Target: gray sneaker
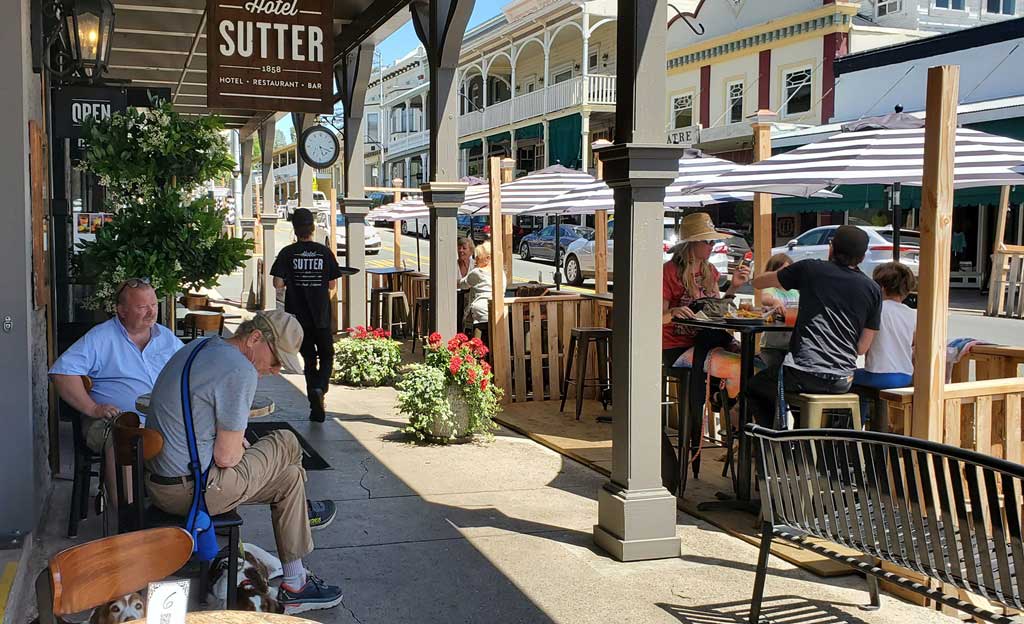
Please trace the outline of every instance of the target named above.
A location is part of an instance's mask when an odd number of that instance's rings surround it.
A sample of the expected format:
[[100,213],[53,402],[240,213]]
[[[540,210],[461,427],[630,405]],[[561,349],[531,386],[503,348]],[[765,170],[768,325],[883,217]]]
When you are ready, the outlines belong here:
[[312,573],[308,573],[307,580],[304,586],[298,590],[289,588],[282,584],[278,591],[277,600],[283,606],[285,614],[295,614],[313,610],[330,609],[341,603],[343,599],[343,594],[340,587],[330,585]]

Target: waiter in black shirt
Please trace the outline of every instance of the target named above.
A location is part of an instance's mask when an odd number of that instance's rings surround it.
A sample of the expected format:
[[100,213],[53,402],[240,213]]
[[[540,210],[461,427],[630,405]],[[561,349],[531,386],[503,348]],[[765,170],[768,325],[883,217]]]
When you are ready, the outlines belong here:
[[304,370],[310,407],[310,420],[322,423],[325,419],[324,397],[332,374],[334,350],[331,324],[332,318],[330,307],[331,295],[335,291],[337,278],[343,274],[331,249],[312,240],[315,228],[313,212],[305,208],[298,208],[293,212],[292,223],[298,241],[283,248],[276,258],[271,270],[275,288],[285,288],[285,310],[296,317],[304,330],[304,336],[300,351],[304,364]]

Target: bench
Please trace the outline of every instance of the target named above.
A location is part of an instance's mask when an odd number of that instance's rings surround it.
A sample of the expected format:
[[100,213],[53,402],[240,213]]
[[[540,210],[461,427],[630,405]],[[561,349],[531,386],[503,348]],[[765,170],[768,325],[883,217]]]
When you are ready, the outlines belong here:
[[[871,607],[879,608],[878,578],[981,619],[1008,624],[1017,620],[975,605],[879,567],[874,560],[905,568],[954,588],[979,595],[992,602],[1016,610],[1024,609],[1024,577],[1015,573],[1024,563],[1021,516],[1024,466],[956,447],[894,434],[827,429],[777,432],[751,424],[746,430],[759,449],[763,519],[762,535],[749,621],[758,623],[772,539],[782,539],[854,568],[867,576]],[[861,553],[864,557],[842,555],[821,542],[832,542]]]

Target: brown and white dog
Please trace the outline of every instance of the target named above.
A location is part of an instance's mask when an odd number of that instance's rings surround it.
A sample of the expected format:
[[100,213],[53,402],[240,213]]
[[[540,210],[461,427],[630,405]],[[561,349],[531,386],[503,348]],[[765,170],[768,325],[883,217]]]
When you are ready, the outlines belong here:
[[[244,558],[239,561],[238,572],[238,610],[274,613],[283,613],[283,606],[274,599],[274,592],[269,583],[270,579],[281,575],[281,564],[277,558],[256,545],[243,543]],[[227,573],[228,562],[227,557],[219,557],[211,567],[211,593],[225,605],[227,595]]]
[[90,624],[120,624],[134,620],[145,619],[146,615],[146,601],[141,593],[135,592],[113,601],[94,610],[89,620]]

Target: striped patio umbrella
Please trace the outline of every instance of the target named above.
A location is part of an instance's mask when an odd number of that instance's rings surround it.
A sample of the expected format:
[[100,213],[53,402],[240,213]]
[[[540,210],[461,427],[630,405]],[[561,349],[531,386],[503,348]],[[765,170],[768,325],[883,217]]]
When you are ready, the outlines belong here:
[[[835,134],[825,139],[722,174],[695,186],[703,192],[732,192],[753,191],[802,197],[807,197],[822,189],[836,185],[893,184],[921,185],[923,176],[924,128],[876,128]],[[967,128],[958,128],[956,135],[954,177],[954,188],[1012,185],[1024,183],[1024,177],[1011,169],[1024,163],[1024,142]]]
[[[429,210],[421,197],[411,197],[399,201],[377,207],[369,212],[367,218],[369,220],[391,221],[413,219],[420,219],[429,217]],[[487,184],[470,186],[466,189],[466,202],[487,196],[488,190]],[[459,212],[471,212],[464,206]]]
[[[517,214],[585,184],[593,183],[596,178],[586,173],[557,164],[532,172],[524,177],[501,185],[501,205],[503,214]],[[468,195],[463,207],[471,212],[476,213],[489,207],[490,199],[485,186],[485,191],[481,196],[470,199]]]

